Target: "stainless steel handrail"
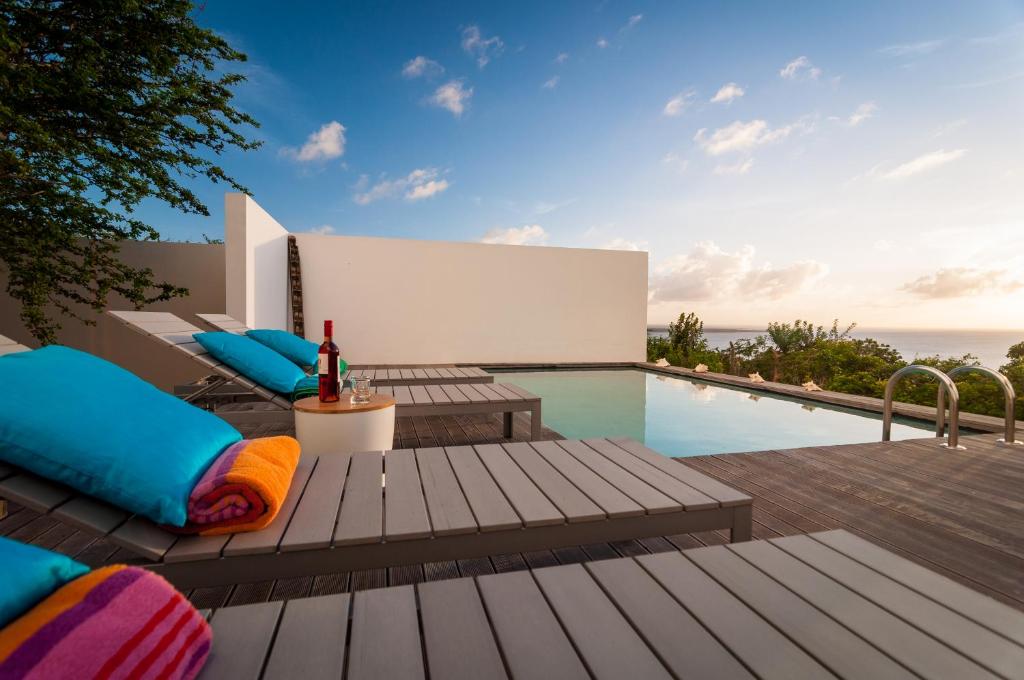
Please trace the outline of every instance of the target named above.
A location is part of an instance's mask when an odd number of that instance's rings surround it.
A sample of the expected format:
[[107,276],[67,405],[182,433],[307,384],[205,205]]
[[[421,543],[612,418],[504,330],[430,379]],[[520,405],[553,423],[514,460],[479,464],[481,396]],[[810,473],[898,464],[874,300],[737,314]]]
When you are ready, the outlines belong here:
[[[948,441],[940,444],[945,447],[961,450],[966,449],[959,444],[959,395],[956,385],[948,375],[933,367],[921,365],[909,365],[895,372],[889,379],[885,387],[883,407],[883,424],[882,441],[890,441],[893,410],[892,402],[895,389],[900,379],[909,374],[918,373],[930,375],[938,380],[941,392],[949,395],[950,429]],[[937,416],[936,423],[936,437],[942,437],[945,427],[944,408],[941,416]]]
[[[995,379],[1002,389],[1005,401],[1004,422],[1004,438],[997,441],[997,443],[1007,445],[1019,445],[1024,446],[1024,442],[1016,440],[1015,435],[1016,420],[1015,415],[1015,404],[1016,396],[1014,388],[1009,379],[997,370],[982,366],[961,366],[950,370],[947,374],[951,380],[957,376],[973,372],[982,374]],[[939,427],[944,428],[945,411],[944,406],[944,390],[939,389],[937,402]]]

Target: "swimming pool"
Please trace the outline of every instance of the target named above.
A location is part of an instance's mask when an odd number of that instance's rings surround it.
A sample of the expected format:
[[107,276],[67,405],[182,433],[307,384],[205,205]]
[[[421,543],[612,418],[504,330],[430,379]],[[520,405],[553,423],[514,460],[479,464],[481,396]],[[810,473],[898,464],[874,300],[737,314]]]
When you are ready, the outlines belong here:
[[[720,385],[633,369],[629,370],[567,370],[494,373],[497,382],[512,382],[542,397],[543,423],[568,438],[629,436],[668,456],[686,456],[879,441],[881,436],[881,417],[877,414]],[[893,440],[927,437],[933,430],[930,424],[902,418],[892,425]]]

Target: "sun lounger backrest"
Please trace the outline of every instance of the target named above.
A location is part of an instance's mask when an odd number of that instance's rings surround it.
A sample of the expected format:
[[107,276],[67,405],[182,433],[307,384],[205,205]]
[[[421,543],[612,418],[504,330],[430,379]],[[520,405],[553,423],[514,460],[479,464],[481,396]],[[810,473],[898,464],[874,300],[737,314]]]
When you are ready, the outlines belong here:
[[283,408],[291,409],[290,401],[258,385],[228,366],[218,361],[193,339],[193,334],[205,331],[171,313],[131,311],[107,311],[110,315],[119,320],[134,331],[164,344],[180,352],[230,381]]
[[225,314],[196,314],[203,322],[220,331],[230,332],[238,334],[243,334],[249,329],[246,325],[230,316]]
[[29,351],[31,348],[21,344],[17,343],[13,340],[4,336],[0,335],[0,355],[25,351]]

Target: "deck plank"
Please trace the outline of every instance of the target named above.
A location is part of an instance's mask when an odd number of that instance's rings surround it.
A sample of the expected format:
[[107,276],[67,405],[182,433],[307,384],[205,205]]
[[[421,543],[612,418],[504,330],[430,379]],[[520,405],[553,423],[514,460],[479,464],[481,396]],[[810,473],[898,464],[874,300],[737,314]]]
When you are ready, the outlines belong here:
[[447,447],[446,453],[464,494],[472,510],[481,531],[492,531],[522,527],[522,521],[491,476],[473,448],[468,446]]
[[464,533],[473,533],[478,529],[478,525],[443,448],[436,447],[416,449],[415,453],[430,521],[435,535],[439,536]]
[[500,678],[508,677],[475,583],[469,577],[423,584],[417,587],[419,600],[427,662],[432,677],[472,680],[480,678]]
[[333,680],[343,676],[346,647],[344,643],[348,627],[351,595],[347,594],[337,594],[328,596],[300,599],[288,602],[281,617],[272,652],[267,660],[266,669],[262,676],[263,680],[290,680],[296,678],[303,680]]
[[526,527],[560,524],[567,523],[566,518],[537,486],[509,456],[505,449],[496,444],[475,445],[477,454],[517,513]]
[[353,598],[352,633],[349,654],[350,658],[347,677],[351,680],[394,678],[407,678],[411,680],[425,677],[415,596],[413,586],[402,586],[368,593],[356,593]]
[[383,455],[379,453],[358,453],[352,455],[334,536],[335,545],[346,545],[380,542],[383,534],[383,496],[381,483],[383,471]]
[[406,449],[389,451],[384,457],[384,466],[386,485],[384,519],[385,517],[385,539],[389,541],[430,537],[431,527],[423,495],[422,485],[417,467],[414,451]]

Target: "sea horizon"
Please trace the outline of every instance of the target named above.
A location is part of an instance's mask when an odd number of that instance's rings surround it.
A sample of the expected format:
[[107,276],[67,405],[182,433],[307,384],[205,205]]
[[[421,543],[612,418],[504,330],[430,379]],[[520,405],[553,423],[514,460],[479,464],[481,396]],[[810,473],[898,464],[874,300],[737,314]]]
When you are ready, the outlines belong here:
[[[997,369],[1007,362],[1006,353],[1009,347],[1024,340],[1024,330],[989,329],[885,328],[856,327],[851,333],[852,338],[872,338],[897,350],[907,362],[919,357],[941,356],[945,357],[969,354],[975,356],[982,365]],[[704,334],[710,346],[719,349],[727,347],[729,342],[765,334],[765,329],[718,327],[711,328],[705,327]],[[653,324],[647,327],[648,336],[667,336],[667,325]]]

